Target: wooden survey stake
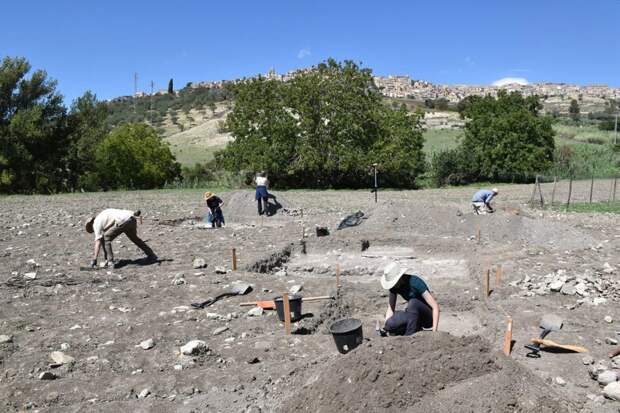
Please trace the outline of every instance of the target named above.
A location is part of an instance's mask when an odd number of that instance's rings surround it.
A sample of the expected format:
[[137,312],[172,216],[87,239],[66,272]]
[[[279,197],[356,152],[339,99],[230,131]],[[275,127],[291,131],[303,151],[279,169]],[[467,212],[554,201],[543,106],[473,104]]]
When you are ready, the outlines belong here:
[[490,295],[490,284],[489,286],[490,270],[488,269],[486,270],[485,271],[483,277],[483,282],[484,296],[487,297]]
[[237,262],[236,249],[234,248],[232,248],[232,270],[235,271],[237,270]]
[[501,265],[500,265],[496,268],[495,273],[495,283],[494,287],[497,288],[499,287],[503,274],[503,270]]
[[291,334],[291,326],[290,307],[288,293],[284,293],[282,296],[284,317],[285,329],[286,334],[289,335]]
[[477,243],[480,243],[481,239],[481,231],[480,226],[478,223],[476,234],[476,239]]
[[503,349],[503,353],[507,356],[509,356],[511,352],[512,342],[512,332],[513,322],[511,317],[508,317],[507,324],[507,326],[504,339]]

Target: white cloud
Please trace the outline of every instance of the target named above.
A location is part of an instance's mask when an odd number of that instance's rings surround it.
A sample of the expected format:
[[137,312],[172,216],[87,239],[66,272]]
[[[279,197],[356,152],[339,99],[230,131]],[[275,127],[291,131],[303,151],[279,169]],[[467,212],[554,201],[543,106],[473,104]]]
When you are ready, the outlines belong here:
[[300,49],[297,55],[298,59],[302,59],[306,57],[311,55],[311,51],[309,49],[305,48],[301,49]]
[[495,86],[503,86],[511,84],[516,84],[525,85],[529,84],[528,80],[526,78],[520,77],[504,77],[493,82],[492,85]]

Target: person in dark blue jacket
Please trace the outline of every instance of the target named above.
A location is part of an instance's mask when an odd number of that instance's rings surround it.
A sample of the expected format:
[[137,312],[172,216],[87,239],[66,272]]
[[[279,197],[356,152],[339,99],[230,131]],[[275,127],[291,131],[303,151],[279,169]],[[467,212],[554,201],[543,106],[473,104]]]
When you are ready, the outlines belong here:
[[474,195],[472,199],[472,206],[475,214],[479,215],[480,214],[490,213],[494,212],[494,211],[490,204],[494,197],[498,194],[498,190],[496,187],[491,190],[485,189],[478,190]]

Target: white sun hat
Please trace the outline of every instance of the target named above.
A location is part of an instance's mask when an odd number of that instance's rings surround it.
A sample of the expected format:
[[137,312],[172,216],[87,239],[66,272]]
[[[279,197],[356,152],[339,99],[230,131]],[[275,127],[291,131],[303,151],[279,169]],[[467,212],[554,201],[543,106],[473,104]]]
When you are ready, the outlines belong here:
[[499,192],[498,187],[497,189],[496,187],[492,189],[492,193],[493,192],[496,194],[500,193]]
[[384,289],[388,290],[395,286],[403,275],[409,270],[406,268],[401,268],[398,262],[390,262],[384,269],[383,274],[381,278],[381,284]]

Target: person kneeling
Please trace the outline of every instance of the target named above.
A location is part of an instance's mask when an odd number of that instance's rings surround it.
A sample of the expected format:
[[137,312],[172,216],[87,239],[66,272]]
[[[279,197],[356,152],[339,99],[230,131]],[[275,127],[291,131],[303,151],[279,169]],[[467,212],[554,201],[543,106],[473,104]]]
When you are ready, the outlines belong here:
[[[440,311],[439,306],[426,284],[419,276],[407,273],[408,268],[401,268],[398,263],[392,262],[386,266],[381,281],[382,287],[389,291],[389,300],[384,329],[389,335],[402,335],[409,336],[423,329],[431,329],[437,331]],[[396,311],[396,303],[398,294],[408,303],[405,311]]]

